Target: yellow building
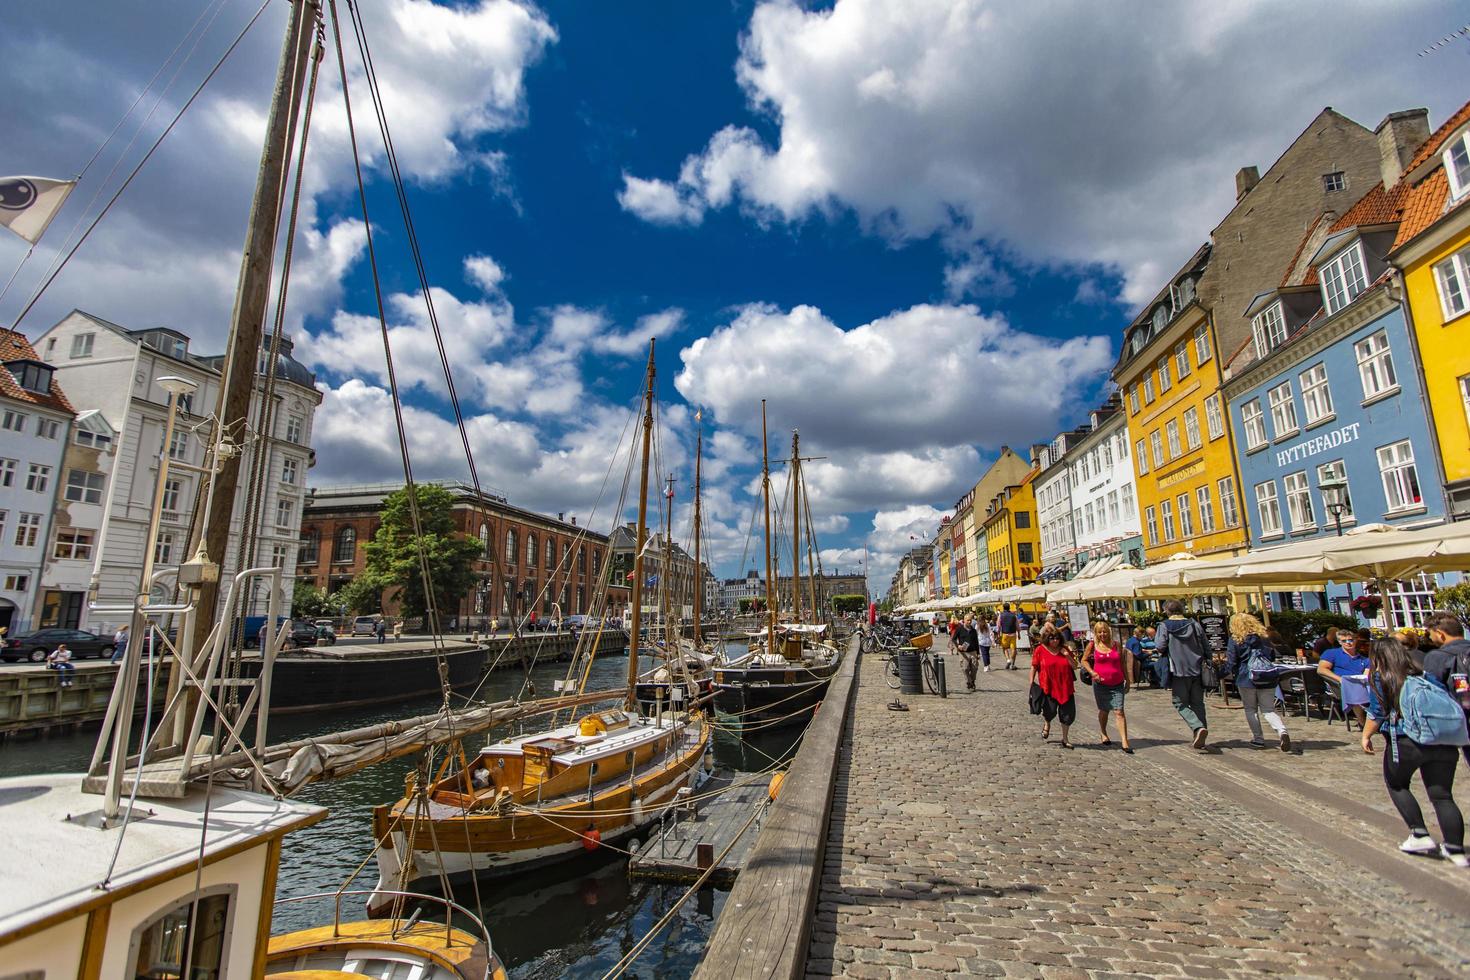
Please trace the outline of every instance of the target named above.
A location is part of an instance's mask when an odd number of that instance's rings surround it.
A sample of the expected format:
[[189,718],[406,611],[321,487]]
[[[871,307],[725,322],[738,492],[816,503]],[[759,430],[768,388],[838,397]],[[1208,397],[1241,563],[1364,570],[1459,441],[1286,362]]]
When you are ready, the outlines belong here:
[[1032,582],[1041,573],[1040,542],[1034,486],[1034,479],[1039,470],[1033,467],[1018,485],[1007,486],[990,500],[982,527],[989,559],[990,589],[1000,589]]
[[1409,187],[1390,259],[1402,272],[1403,283],[1423,366],[1425,384],[1444,469],[1447,501],[1453,519],[1470,519],[1470,206],[1470,104],[1466,104],[1428,139],[1406,166],[1403,179]]
[[1195,288],[1210,260],[1211,248],[1207,243],[1184,266],[1127,329],[1114,378],[1123,393],[1146,558],[1152,564],[1186,548],[1197,556],[1243,550],[1248,537],[1240,504],[1240,484],[1231,431],[1222,393],[1222,367],[1210,313],[1199,301]]
[[969,493],[971,500],[971,517],[966,531],[967,555],[966,572],[969,594],[977,594],[994,588],[989,571],[988,546],[984,526],[989,503],[1008,486],[1019,485],[1034,466],[1007,446],[1002,446],[997,458],[981,477]]

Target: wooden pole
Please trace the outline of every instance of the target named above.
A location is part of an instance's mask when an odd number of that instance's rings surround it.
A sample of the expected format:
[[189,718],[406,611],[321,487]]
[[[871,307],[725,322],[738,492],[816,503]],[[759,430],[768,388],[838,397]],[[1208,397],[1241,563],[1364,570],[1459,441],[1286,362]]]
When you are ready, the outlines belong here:
[[[314,40],[321,13],[320,0],[295,0],[282,48],[245,242],[227,346],[223,361],[221,386],[214,411],[218,425],[216,443],[247,422],[256,379],[286,184],[284,177]],[[202,530],[196,527],[194,545],[199,545],[212,561],[224,568],[243,452],[218,461],[218,471],[212,479],[211,502]],[[220,576],[200,586],[192,649],[200,651],[216,619]],[[260,433],[255,452],[269,452],[271,433]],[[252,556],[242,556],[242,568],[252,564]]]
[[775,584],[773,578],[772,542],[771,535],[770,478],[766,417],[766,400],[762,399],[761,405],[762,417],[763,485],[765,540],[766,590],[768,629],[768,651],[774,653],[776,649],[775,644],[776,617],[775,602]]
[[629,641],[626,705],[629,711],[636,707],[636,688],[641,625],[643,551],[646,540],[647,498],[653,417],[654,382],[655,376],[654,349],[655,341],[651,339],[647,366],[640,483],[633,572],[631,631]]

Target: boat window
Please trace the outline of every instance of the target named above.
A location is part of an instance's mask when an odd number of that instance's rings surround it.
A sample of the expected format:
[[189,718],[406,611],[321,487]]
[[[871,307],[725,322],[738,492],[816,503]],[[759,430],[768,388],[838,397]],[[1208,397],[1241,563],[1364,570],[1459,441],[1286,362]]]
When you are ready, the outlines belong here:
[[134,930],[129,960],[133,965],[132,976],[140,980],[175,980],[186,977],[190,980],[219,980],[223,975],[227,951],[234,885],[195,894],[160,913]]

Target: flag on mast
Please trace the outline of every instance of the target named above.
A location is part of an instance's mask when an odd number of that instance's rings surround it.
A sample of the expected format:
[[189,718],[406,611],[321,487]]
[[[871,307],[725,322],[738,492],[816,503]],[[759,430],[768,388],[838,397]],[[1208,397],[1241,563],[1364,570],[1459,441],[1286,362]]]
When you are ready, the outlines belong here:
[[33,245],[39,241],[75,186],[76,182],[37,177],[0,177],[0,224]]

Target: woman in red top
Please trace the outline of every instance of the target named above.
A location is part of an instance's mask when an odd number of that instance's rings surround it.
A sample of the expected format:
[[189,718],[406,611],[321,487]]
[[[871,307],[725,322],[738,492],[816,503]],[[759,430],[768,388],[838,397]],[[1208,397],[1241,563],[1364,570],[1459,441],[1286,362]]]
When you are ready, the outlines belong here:
[[1101,735],[1101,745],[1111,745],[1108,730],[1109,712],[1116,713],[1123,752],[1132,754],[1124,710],[1124,697],[1130,686],[1128,679],[1132,676],[1132,654],[1126,649],[1115,644],[1108,623],[1099,620],[1093,627],[1093,640],[1089,643],[1080,666],[1092,678]]
[[1069,728],[1075,720],[1074,680],[1072,663],[1063,651],[1062,636],[1055,626],[1049,624],[1041,631],[1040,644],[1033,653],[1031,675],[1032,691],[1035,713],[1041,714],[1045,720],[1042,738],[1049,738],[1052,718],[1057,718],[1061,724],[1062,748],[1069,749],[1074,748],[1068,740]]

